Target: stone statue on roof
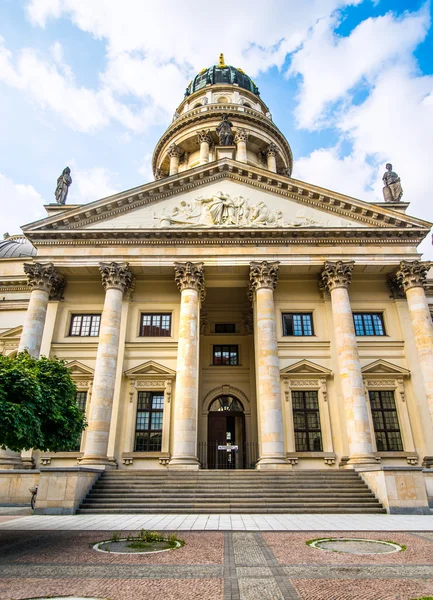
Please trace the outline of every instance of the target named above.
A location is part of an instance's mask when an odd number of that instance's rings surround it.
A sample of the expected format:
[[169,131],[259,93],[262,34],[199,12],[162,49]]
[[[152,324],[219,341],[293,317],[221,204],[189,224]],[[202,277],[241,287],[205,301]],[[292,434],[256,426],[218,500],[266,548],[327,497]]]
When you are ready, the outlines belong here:
[[69,187],[72,183],[72,179],[70,175],[70,168],[66,167],[58,178],[57,181],[57,185],[55,193],[56,202],[61,205],[64,205],[66,202]]
[[383,177],[383,181],[385,185],[383,189],[383,194],[385,202],[399,202],[403,194],[401,183],[399,176],[392,170],[392,164],[387,162],[386,167],[386,171]]

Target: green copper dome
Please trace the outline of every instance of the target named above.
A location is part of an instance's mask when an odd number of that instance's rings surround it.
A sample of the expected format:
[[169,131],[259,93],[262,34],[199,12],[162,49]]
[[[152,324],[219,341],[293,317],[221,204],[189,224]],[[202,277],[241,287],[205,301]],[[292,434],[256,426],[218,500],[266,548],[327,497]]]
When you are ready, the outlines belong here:
[[220,54],[219,64],[205,69],[198,73],[188,86],[184,96],[188,96],[208,85],[229,84],[236,84],[241,88],[245,89],[259,96],[259,91],[253,80],[240,69],[225,64],[223,55]]

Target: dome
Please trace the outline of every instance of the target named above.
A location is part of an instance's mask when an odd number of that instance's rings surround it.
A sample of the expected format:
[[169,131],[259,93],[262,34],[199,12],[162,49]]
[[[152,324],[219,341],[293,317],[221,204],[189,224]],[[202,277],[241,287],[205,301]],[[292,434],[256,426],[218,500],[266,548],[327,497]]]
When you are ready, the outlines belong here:
[[34,256],[36,254],[36,250],[29,240],[23,236],[12,236],[0,241],[0,259],[9,258],[22,258]]
[[201,71],[195,77],[188,86],[186,90],[185,96],[188,96],[199,90],[204,88],[208,85],[213,85],[234,84],[253,93],[258,96],[260,95],[258,88],[250,77],[244,73],[242,69],[231,66],[225,64],[223,55],[221,53],[218,65],[214,65]]

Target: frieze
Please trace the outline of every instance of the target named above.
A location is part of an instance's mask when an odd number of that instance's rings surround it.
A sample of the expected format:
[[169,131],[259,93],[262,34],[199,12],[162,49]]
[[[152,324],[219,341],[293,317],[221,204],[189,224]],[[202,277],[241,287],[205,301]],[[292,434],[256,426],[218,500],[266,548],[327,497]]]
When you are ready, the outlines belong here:
[[261,201],[256,204],[250,204],[249,200],[243,196],[233,197],[219,190],[215,195],[198,197],[191,202],[182,201],[167,214],[164,209],[160,215],[154,215],[155,220],[160,221],[156,226],[164,229],[177,227],[182,228],[198,227],[202,228],[215,227],[230,227],[234,228],[245,227],[252,227],[256,228],[267,227],[277,228],[286,227],[294,228],[313,227],[324,227],[326,223],[321,223],[310,218],[298,217],[288,222],[284,221],[282,210],[273,210],[268,207],[265,202]]

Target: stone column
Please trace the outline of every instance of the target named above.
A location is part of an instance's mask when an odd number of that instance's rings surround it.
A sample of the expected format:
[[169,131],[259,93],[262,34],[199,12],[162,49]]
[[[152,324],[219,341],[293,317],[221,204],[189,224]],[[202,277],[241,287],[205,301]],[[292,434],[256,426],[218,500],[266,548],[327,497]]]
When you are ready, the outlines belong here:
[[276,157],[278,153],[278,149],[276,145],[272,143],[265,149],[265,154],[267,158],[267,168],[268,170],[276,173],[277,172],[276,161]]
[[200,302],[204,295],[204,276],[203,263],[187,263],[175,263],[175,280],[181,293],[180,321],[179,326],[175,405],[175,417],[173,432],[173,452],[169,466],[173,468],[181,468],[198,469],[197,448],[198,393],[199,385],[198,377]]
[[402,261],[396,273],[396,282],[405,291],[411,321],[420,368],[422,374],[425,392],[428,403],[430,415],[433,424],[433,326],[424,287],[426,283],[427,274],[433,263],[427,262],[424,263],[417,261]]
[[248,139],[248,135],[249,135],[247,130],[242,128],[238,128],[236,132],[234,140],[237,146],[236,160],[240,162],[247,163],[247,152],[246,143]]
[[286,460],[284,438],[279,361],[278,355],[275,314],[273,291],[276,287],[278,274],[278,262],[271,262],[250,262],[250,294],[254,302],[256,326],[254,330],[255,340],[257,395],[259,427],[260,457],[256,466],[260,469],[290,467]]
[[200,146],[200,150],[199,165],[204,164],[209,162],[209,153],[211,141],[210,132],[209,130],[202,130],[197,133],[198,142]]
[[23,327],[23,330],[18,350],[19,352],[27,350],[32,357],[39,358],[40,351],[48,304],[49,300],[60,299],[64,290],[65,284],[65,280],[58,272],[52,263],[44,264],[36,262],[24,264],[24,270],[27,275],[28,280],[28,284],[32,289]]
[[364,464],[377,464],[373,452],[372,439],[369,422],[367,402],[365,395],[361,368],[348,290],[351,280],[354,261],[344,261],[331,262],[327,261],[321,274],[321,287],[331,295],[332,312],[335,336],[335,343],[338,360],[340,380],[345,413],[349,447],[349,465]]
[[80,462],[81,465],[111,465],[107,455],[110,425],[116,378],[116,371],[119,348],[119,342],[123,294],[132,287],[132,275],[127,263],[100,263],[99,268],[102,278],[102,282],[106,292],[100,327],[98,348],[95,368],[89,423],[86,433],[84,455]]
[[174,175],[178,173],[179,163],[180,157],[182,153],[180,147],[173,143],[168,149],[168,155],[170,158],[169,176]]

